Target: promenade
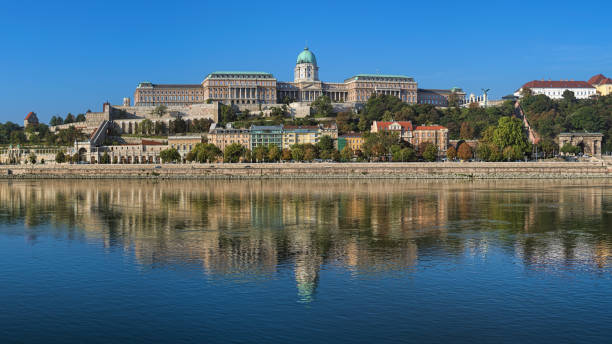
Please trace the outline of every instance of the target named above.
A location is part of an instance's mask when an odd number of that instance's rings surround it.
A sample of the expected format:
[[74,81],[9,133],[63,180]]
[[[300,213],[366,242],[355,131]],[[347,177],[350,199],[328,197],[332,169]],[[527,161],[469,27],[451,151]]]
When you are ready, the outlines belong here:
[[209,164],[143,164],[89,165],[85,164],[7,165],[0,166],[0,177],[4,179],[50,179],[79,178],[94,179],[98,178],[121,179],[147,178],[152,179],[168,178],[174,179],[338,179],[501,179],[608,178],[612,177],[612,166],[599,162],[498,162],[494,163],[480,162],[441,162],[437,163],[251,163],[231,164],[227,163]]

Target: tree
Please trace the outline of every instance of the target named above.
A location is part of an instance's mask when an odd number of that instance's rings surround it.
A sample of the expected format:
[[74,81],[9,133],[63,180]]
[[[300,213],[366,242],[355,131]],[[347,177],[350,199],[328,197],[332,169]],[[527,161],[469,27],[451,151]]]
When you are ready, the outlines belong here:
[[458,150],[457,151],[457,157],[462,160],[468,160],[472,158],[473,157],[473,153],[471,147],[465,142],[460,145]]
[[55,159],[56,163],[64,163],[66,161],[66,157],[63,151],[58,151],[55,156]]
[[11,132],[10,137],[10,142],[13,144],[22,144],[27,142],[27,138],[24,131],[22,130],[18,130],[20,131],[15,131]]
[[542,152],[544,152],[545,156],[551,156],[555,154],[553,153],[559,149],[557,144],[550,138],[546,137],[539,142],[539,147]]
[[213,144],[207,143],[199,143],[190,151],[192,159],[189,161],[196,161],[202,163],[207,163],[216,162],[217,158],[223,155],[223,154],[219,148]]
[[154,126],[155,130],[155,134],[160,135],[165,133],[166,131],[166,126],[164,122],[160,121],[156,121]]
[[139,128],[142,135],[150,135],[152,132],[154,128],[154,126],[153,122],[149,119],[144,119],[140,124]]
[[63,119],[59,116],[52,116],[49,123],[51,126],[55,126],[63,124]]
[[312,145],[305,145],[304,152],[304,160],[309,161],[311,161],[317,158],[317,153],[316,148]]
[[330,151],[334,149],[334,141],[331,137],[327,135],[324,135],[320,137],[319,141],[316,145],[320,152],[321,151]]
[[253,153],[256,161],[259,162],[264,162],[267,156],[268,150],[266,146],[261,145],[254,148]]
[[333,113],[333,107],[331,103],[331,101],[329,97],[325,95],[318,97],[315,101],[311,103],[311,108],[313,109],[315,116],[320,117],[327,117],[332,115]]
[[160,153],[160,157],[162,161],[162,162],[167,163],[172,162],[176,162],[180,161],[181,157],[180,154],[177,149],[173,148],[167,148],[169,149],[162,150]]
[[171,134],[180,133],[185,133],[187,130],[187,125],[185,121],[180,117],[179,117],[174,120],[170,121],[169,126],[169,131]]
[[449,160],[455,160],[455,159],[457,156],[457,151],[454,146],[451,145],[447,150],[446,155]]
[[68,124],[76,122],[75,121],[75,116],[70,113],[68,113],[64,120],[64,124]]
[[235,121],[237,117],[236,113],[236,109],[232,106],[219,103],[220,116],[219,117],[219,124],[222,125]]
[[518,146],[508,146],[503,149],[503,158],[508,161],[513,161],[522,159],[524,155],[524,151]]
[[108,152],[104,152],[104,153],[100,159],[100,163],[103,164],[110,164],[111,160],[110,156],[109,156]]
[[437,160],[438,153],[438,149],[434,144],[430,143],[428,143],[423,152],[423,158],[427,161],[428,161],[432,162]]
[[161,117],[165,115],[167,111],[167,107],[164,105],[158,105],[152,110],[151,114],[157,115],[157,116]]
[[371,159],[373,158],[376,159],[383,158],[390,153],[390,147],[394,145],[399,143],[399,138],[397,133],[392,132],[385,131],[381,132],[373,133],[368,133],[364,134],[365,140],[362,149],[367,157]]
[[246,150],[245,147],[238,143],[233,143],[225,147],[224,154],[224,161],[230,163],[236,163],[240,161],[240,159],[244,154]]
[[510,117],[503,117],[499,119],[498,124],[493,136],[493,142],[502,150],[509,146],[516,146],[525,151],[527,150],[529,146],[523,129],[522,122],[518,118]]
[[341,160],[347,162],[351,160],[353,156],[353,152],[350,146],[346,145],[342,150],[340,153]]
[[290,161],[292,159],[291,150],[289,149],[283,149],[281,155],[281,160],[284,161]]
[[574,154],[576,155],[582,152],[582,151],[581,147],[570,144],[566,144],[561,147],[561,152],[567,154]]
[[76,117],[76,122],[85,122],[86,120],[86,116],[83,114],[78,114]]
[[576,101],[576,98],[574,92],[566,89],[563,93],[562,95],[563,99],[567,102],[572,103]]
[[462,122],[460,130],[460,138],[466,140],[474,139],[474,130],[470,124],[471,123],[466,122]]
[[292,157],[294,161],[303,161],[304,157],[304,150],[300,147],[295,147],[291,149],[291,151]]
[[278,146],[274,144],[270,144],[268,147],[268,160],[272,162],[275,162],[279,160],[281,155],[281,151],[279,147]]

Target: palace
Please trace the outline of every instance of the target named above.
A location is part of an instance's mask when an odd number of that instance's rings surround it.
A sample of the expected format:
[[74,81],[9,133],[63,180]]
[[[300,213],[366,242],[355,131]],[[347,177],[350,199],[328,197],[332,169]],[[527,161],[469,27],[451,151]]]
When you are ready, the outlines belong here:
[[254,104],[303,103],[309,103],[324,95],[329,97],[333,103],[349,103],[353,105],[359,103],[365,103],[372,94],[380,94],[393,95],[407,103],[414,104],[418,103],[417,90],[417,82],[411,77],[400,75],[358,74],[338,83],[319,81],[319,67],[314,53],[307,47],[298,55],[294,69],[294,78],[293,82],[278,81],[272,74],[263,72],[225,71],[219,71],[208,74],[201,84],[155,84],[148,82],[140,82],[134,94],[134,106],[183,106],[214,101],[230,105],[246,106]]

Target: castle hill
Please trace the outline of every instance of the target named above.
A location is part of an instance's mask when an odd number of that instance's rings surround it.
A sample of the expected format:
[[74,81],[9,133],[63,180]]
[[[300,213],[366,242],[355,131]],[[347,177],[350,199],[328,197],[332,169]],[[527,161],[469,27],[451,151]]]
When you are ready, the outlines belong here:
[[105,102],[99,112],[91,111],[52,117],[49,123],[42,123],[34,110],[25,116],[23,123],[5,122],[0,129],[0,159],[2,174],[7,177],[122,177],[267,177],[434,177],[459,178],[464,176],[483,178],[526,177],[609,177],[612,168],[612,80],[600,73],[587,81],[559,80],[534,80],[516,86],[516,92],[498,99],[489,99],[487,89],[481,95],[467,94],[459,87],[424,90],[413,76],[382,74],[355,74],[340,82],[320,81],[324,70],[311,48],[305,47],[294,60],[292,81],[280,81],[272,73],[243,71],[214,71],[205,76],[200,84],[162,84],[146,81],[138,83],[132,97],[125,97],[120,104]]

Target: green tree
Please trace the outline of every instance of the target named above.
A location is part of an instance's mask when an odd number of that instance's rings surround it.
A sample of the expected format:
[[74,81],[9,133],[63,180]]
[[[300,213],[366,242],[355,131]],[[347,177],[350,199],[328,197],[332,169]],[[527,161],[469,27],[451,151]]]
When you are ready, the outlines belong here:
[[55,156],[55,159],[56,163],[64,163],[66,161],[66,157],[63,151],[58,151]]
[[423,158],[427,161],[428,161],[432,162],[437,160],[438,152],[438,148],[433,144],[429,143],[425,148],[423,152]]
[[529,146],[523,128],[522,122],[518,118],[510,117],[503,117],[499,119],[498,124],[493,136],[493,142],[503,150],[509,146],[516,146],[523,151],[527,150]]
[[256,147],[255,147],[253,151],[254,157],[257,162],[265,162],[268,152],[268,148],[265,146],[261,145]]
[[241,157],[245,154],[246,148],[240,144],[238,143],[233,143],[225,147],[224,154],[224,161],[230,163],[235,163],[239,162]]
[[368,133],[364,134],[365,141],[362,147],[363,151],[367,158],[374,159],[378,159],[383,158],[390,153],[390,148],[395,144],[399,144],[399,138],[397,133],[392,132],[385,131],[381,132],[373,133]]
[[567,102],[568,102],[572,103],[576,101],[576,98],[574,92],[569,90],[565,90],[562,95],[563,99]]
[[322,135],[316,145],[319,151],[330,151],[334,149],[334,139],[327,135]]
[[303,161],[304,159],[304,150],[300,147],[295,147],[291,149],[291,151],[292,157],[294,161]]
[[78,122],[85,122],[86,120],[86,116],[83,114],[78,114],[76,117],[75,121]]
[[325,95],[318,97],[315,101],[311,103],[311,107],[314,112],[315,116],[320,117],[328,117],[332,115],[333,115],[333,107],[331,103],[331,101],[329,97]]
[[100,163],[103,164],[110,164],[111,160],[110,156],[109,156],[108,152],[104,152],[104,153],[100,159]]
[[574,155],[581,153],[582,151],[581,147],[570,144],[566,144],[561,147],[561,152],[567,154],[576,154]]
[[503,149],[503,158],[508,161],[512,161],[519,160],[523,159],[524,155],[524,151],[521,147],[517,146],[508,146]]
[[341,160],[345,162],[347,162],[351,160],[353,156],[353,152],[351,148],[350,148],[347,144],[342,150],[340,153]]
[[51,126],[55,126],[63,124],[63,119],[59,116],[52,116],[49,123]]
[[268,153],[267,151],[268,160],[272,162],[275,162],[279,160],[281,156],[281,152],[280,148],[276,145],[274,144],[270,144],[268,147]]
[[177,149],[173,148],[167,148],[169,149],[162,150],[160,153],[160,157],[162,161],[162,162],[166,163],[173,162],[177,162],[181,160],[181,158],[180,154]]
[[64,124],[68,124],[76,122],[75,121],[75,116],[70,113],[68,113],[64,120]]

